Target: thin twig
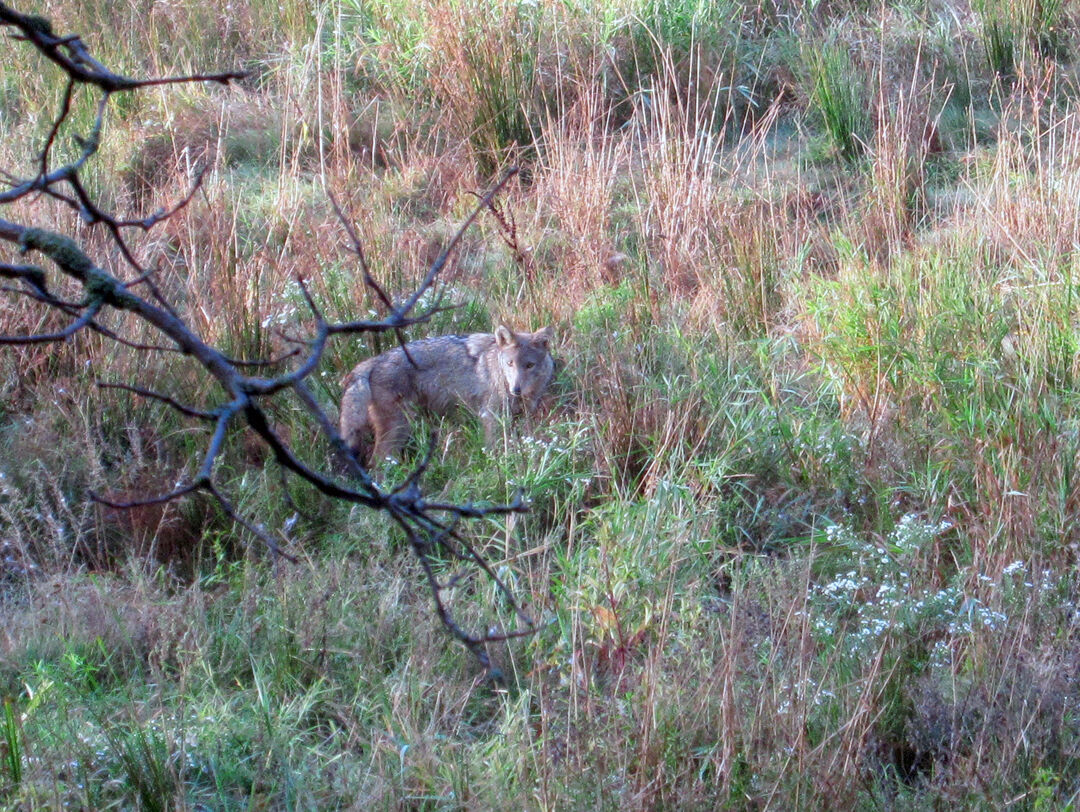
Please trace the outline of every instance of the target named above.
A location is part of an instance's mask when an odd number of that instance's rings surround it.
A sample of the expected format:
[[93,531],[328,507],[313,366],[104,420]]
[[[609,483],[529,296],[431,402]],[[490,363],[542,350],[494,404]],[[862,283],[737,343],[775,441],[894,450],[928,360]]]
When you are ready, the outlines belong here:
[[143,388],[131,385],[101,381],[97,381],[97,386],[102,389],[111,389],[127,391],[145,398],[157,400],[164,403],[183,415],[206,420],[218,420],[218,415],[214,412],[210,412],[187,406],[166,395]]
[[71,337],[80,330],[88,326],[103,306],[103,301],[97,301],[90,305],[82,315],[64,329],[58,332],[52,333],[35,334],[20,336],[0,336],[0,344],[13,345],[22,345],[64,341]]

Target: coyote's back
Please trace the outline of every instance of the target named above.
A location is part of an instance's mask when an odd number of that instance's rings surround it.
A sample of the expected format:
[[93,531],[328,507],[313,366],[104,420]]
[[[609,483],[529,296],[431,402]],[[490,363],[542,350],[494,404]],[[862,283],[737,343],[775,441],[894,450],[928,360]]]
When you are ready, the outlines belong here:
[[495,417],[499,414],[534,411],[552,377],[554,366],[550,352],[551,328],[544,328],[533,333],[517,333],[502,325],[493,334],[447,335],[414,341],[361,362],[344,379],[340,415],[340,433],[347,444],[362,461],[369,462],[397,455],[407,439],[409,413],[415,406],[442,416],[461,405],[481,418],[489,444],[494,439]]

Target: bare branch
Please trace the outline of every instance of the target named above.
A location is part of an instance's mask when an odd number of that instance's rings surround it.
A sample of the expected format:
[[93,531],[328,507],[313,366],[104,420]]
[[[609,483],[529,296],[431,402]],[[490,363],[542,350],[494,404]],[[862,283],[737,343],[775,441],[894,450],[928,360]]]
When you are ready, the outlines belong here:
[[45,178],[48,174],[48,156],[58,134],[62,124],[70,113],[71,102],[76,84],[75,80],[69,77],[61,103],[59,113],[55,119],[46,138],[45,146],[42,150],[40,160],[41,164],[39,178]]
[[398,329],[428,322],[433,314],[453,308],[436,308],[425,312],[414,317],[400,316],[391,316],[381,320],[361,320],[327,325],[327,332],[332,335],[340,335],[370,332],[385,332],[391,329]]
[[[237,367],[255,368],[259,368],[280,365],[290,358],[298,356],[302,351],[300,348],[295,348],[283,354],[274,358],[258,360],[243,360],[230,357],[228,359],[230,363]],[[307,343],[305,340],[299,343]]]
[[420,498],[419,481],[426,472],[434,455],[437,442],[437,438],[434,432],[430,436],[424,456],[411,472],[391,493],[395,496],[404,496],[414,500]]
[[[38,176],[33,179],[18,184],[6,192],[0,194],[0,204],[8,203],[36,192],[41,192],[65,203],[84,214],[84,219],[93,223],[93,215],[82,212],[80,200],[63,194],[52,187],[65,181],[74,186],[77,182],[78,172],[97,151],[100,144],[100,137],[107,100],[107,95],[99,101],[97,114],[90,136],[85,139],[78,139],[83,151],[77,160],[52,172],[47,172],[47,161],[60,126],[70,113],[70,85],[61,104],[61,110],[54,122],[40,156],[41,170]],[[82,190],[81,195],[88,198]]]
[[203,463],[194,481],[207,483],[211,481],[214,466],[223,446],[229,424],[245,405],[243,400],[239,399],[220,409],[215,429],[204,455]]
[[147,270],[134,280],[124,284],[129,288],[145,284],[150,291],[155,301],[173,315],[179,318],[179,316],[169,303],[153,281],[153,270]]
[[22,280],[44,296],[48,296],[46,288],[46,273],[40,268],[33,265],[13,265],[5,263],[0,263],[0,275],[6,278]]
[[79,36],[58,37],[53,33],[51,23],[47,18],[20,13],[0,2],[0,25],[14,26],[19,32],[18,37],[29,41],[45,56],[56,64],[74,81],[95,86],[108,93],[166,84],[204,82],[226,83],[247,77],[247,72],[231,72],[138,80],[118,75],[110,71],[90,55]]
[[147,498],[134,500],[117,501],[101,495],[94,491],[89,492],[90,498],[96,502],[115,509],[128,509],[147,506],[164,504],[178,499],[206,487],[207,483],[195,481],[178,487],[170,492]]
[[379,285],[370,272],[363,246],[351,222],[346,218],[335,197],[332,193],[327,193],[335,213],[351,241],[350,250],[357,256],[361,269],[365,286],[371,289],[389,311],[393,311],[393,303],[383,288]]
[[6,344],[10,345],[19,344],[23,345],[28,344],[43,343],[65,341],[80,330],[88,326],[103,306],[103,301],[96,301],[77,319],[61,331],[53,333],[28,335],[24,336],[0,336],[0,344]]
[[529,512],[529,506],[524,501],[522,492],[519,488],[512,503],[496,507],[490,506],[461,505],[449,503],[436,503],[424,501],[422,505],[424,510],[431,511],[449,512],[464,518],[482,518],[488,515],[511,513],[525,513]]
[[9,286],[2,286],[0,290],[1,291],[29,298],[40,303],[54,307],[70,315],[74,315],[79,310],[85,307],[85,303],[61,300],[49,295],[44,295],[38,291],[33,289],[17,288]]
[[184,415],[205,420],[217,420],[219,416],[215,413],[188,407],[169,396],[136,386],[124,384],[98,381],[97,386],[102,389],[113,389],[127,391],[145,398],[157,400],[164,403]]
[[482,210],[487,207],[494,198],[519,171],[519,167],[511,167],[504,174],[497,184],[486,194],[459,228],[443,251],[433,264],[419,286],[413,294],[397,311],[407,313],[413,309],[427,290],[432,286],[445,265],[448,259],[459,243],[468,229]]
[[299,563],[297,558],[281,549],[274,538],[267,532],[263,526],[254,524],[243,517],[217,488],[210,484],[205,489],[215,498],[222,509],[231,520],[245,528],[263,542],[274,558],[283,558],[293,564]]
[[380,492],[371,479],[369,474],[344,441],[337,429],[317,402],[304,381],[299,381],[293,386],[293,391],[320,428],[322,434],[328,438],[337,458],[344,464],[352,478],[359,480],[363,489],[375,497]]
[[182,348],[175,346],[154,345],[131,341],[119,335],[110,329],[103,326],[96,322],[92,322],[89,326],[94,331],[118,343],[138,351],[146,351],[172,353],[181,353],[185,352]]
[[511,211],[506,214],[496,205],[495,199],[488,200],[488,207],[500,228],[499,233],[505,245],[511,250],[514,261],[523,269],[528,281],[532,282],[534,274],[533,264],[527,251],[522,247],[518,236],[517,225]]
[[373,494],[364,493],[342,486],[330,478],[314,470],[298,459],[285,442],[271,429],[264,413],[258,407],[250,406],[246,414],[249,425],[267,444],[274,453],[276,462],[308,482],[326,496],[348,502],[358,503],[370,508],[386,510],[390,508],[390,501],[374,484],[370,485]]

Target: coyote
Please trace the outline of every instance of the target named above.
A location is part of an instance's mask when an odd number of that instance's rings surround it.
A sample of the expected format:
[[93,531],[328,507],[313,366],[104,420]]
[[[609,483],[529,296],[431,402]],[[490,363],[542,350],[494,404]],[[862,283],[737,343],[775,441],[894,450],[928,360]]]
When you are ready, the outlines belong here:
[[[340,415],[340,434],[359,460],[370,465],[399,453],[408,435],[408,414],[416,405],[441,416],[462,405],[480,417],[489,447],[494,441],[497,414],[534,412],[553,375],[554,365],[550,350],[552,332],[549,326],[532,333],[518,333],[501,324],[493,334],[449,335],[413,341],[361,362],[344,379]],[[374,446],[369,445],[369,435],[374,435]]]

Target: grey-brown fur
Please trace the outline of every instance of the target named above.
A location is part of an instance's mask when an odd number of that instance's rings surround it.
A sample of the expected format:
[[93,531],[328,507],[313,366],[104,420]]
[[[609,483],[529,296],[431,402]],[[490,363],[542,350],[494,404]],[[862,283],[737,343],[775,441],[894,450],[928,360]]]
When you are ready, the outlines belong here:
[[373,462],[398,455],[408,436],[409,413],[415,406],[443,416],[461,405],[481,418],[489,446],[494,439],[496,415],[534,411],[552,377],[554,366],[550,351],[552,332],[548,326],[533,333],[517,333],[502,325],[493,334],[479,333],[463,336],[450,335],[418,340],[406,344],[407,355],[400,346],[360,363],[344,379],[340,415],[340,430],[342,437],[362,462]]

